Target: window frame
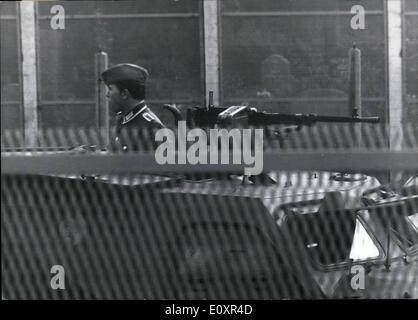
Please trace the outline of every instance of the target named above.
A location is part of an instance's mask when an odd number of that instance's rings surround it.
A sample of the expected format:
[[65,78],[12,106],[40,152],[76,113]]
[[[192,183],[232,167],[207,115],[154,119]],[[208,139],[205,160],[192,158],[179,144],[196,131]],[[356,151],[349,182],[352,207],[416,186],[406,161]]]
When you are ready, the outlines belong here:
[[[222,25],[222,14],[219,0],[199,0],[199,11],[197,15],[199,16],[200,52],[201,59],[200,68],[201,79],[200,84],[203,93],[199,96],[200,104],[207,105],[207,92],[209,87],[208,82],[219,82],[219,105],[224,105],[223,81],[222,76],[223,72],[222,45],[221,31]],[[391,23],[388,19],[388,9],[387,5],[389,1],[384,0],[384,10],[371,10],[375,14],[383,14],[385,23],[384,33],[385,35],[385,67],[386,81],[385,106],[385,112],[389,124],[397,119],[398,113],[395,106],[390,104],[389,97],[391,90],[388,78],[389,67],[391,60],[388,54],[389,48],[390,36],[388,30],[392,28]],[[212,3],[216,4],[217,16],[217,25],[213,31],[205,30],[204,20],[208,12],[205,12],[204,7],[205,3]],[[211,75],[207,75],[206,63],[213,55],[217,55],[219,63],[217,67],[218,71]],[[210,32],[216,33],[218,41],[218,47],[216,52],[205,46],[206,37],[210,36]],[[413,12],[404,12],[405,8],[405,0],[390,0],[402,6],[403,11],[401,15],[403,41],[405,33],[405,16],[417,14]],[[405,63],[403,58],[402,75],[402,81],[401,85],[403,94],[402,99],[403,102],[402,111],[403,116],[407,105],[405,89]],[[37,136],[40,127],[38,124],[36,132],[33,128],[28,128],[23,115],[22,119],[23,123],[22,127],[24,137]],[[21,111],[25,116],[28,106],[23,103],[24,97],[28,94],[23,86],[21,92],[22,102]],[[19,59],[19,79],[21,82],[23,71],[21,67],[21,62],[25,53],[19,48],[19,54],[23,55]],[[18,34],[18,45],[21,46],[22,31],[18,22],[19,29]],[[314,15],[319,12],[315,11],[313,12],[301,12],[300,15]],[[17,10],[17,17],[20,17],[20,6],[16,2]],[[46,102],[38,100],[37,112],[39,113],[40,105]],[[37,8],[40,3],[36,3],[35,10],[35,15],[37,15]],[[38,83],[37,87],[39,99],[39,89],[42,84]],[[38,35],[40,30],[35,30],[36,38]],[[404,44],[405,41],[402,42],[402,49],[405,49]],[[393,112],[396,113],[394,117],[390,117]],[[156,14],[148,14],[152,17]],[[37,61],[40,59],[38,53]],[[38,21],[36,16],[34,21]],[[168,17],[173,16],[169,13]],[[37,39],[36,44],[40,43]],[[36,76],[39,77],[39,71]]]
[[[407,82],[407,69],[406,60],[407,59],[402,59],[402,70],[403,96],[402,100],[403,104],[403,117],[407,116],[406,112],[409,105],[414,105],[415,103],[418,107],[418,96],[410,100],[409,95],[407,91],[408,87]],[[406,56],[408,49],[406,44],[407,34],[407,18],[411,16],[417,16],[418,20],[418,11],[411,11],[407,10],[407,6],[406,1],[410,0],[402,0],[402,48],[403,58]]]
[[[266,17],[274,17],[278,18],[283,17],[291,17],[295,16],[299,17],[336,16],[349,16],[353,14],[349,11],[339,11],[331,10],[327,11],[323,10],[309,11],[279,11],[271,12],[259,11],[237,12],[227,12],[222,13],[220,8],[219,10],[220,17],[219,18],[220,48],[222,43],[222,25],[223,17],[257,17],[261,18]],[[385,113],[386,119],[389,119],[388,102],[388,57],[387,42],[388,36],[387,13],[387,8],[384,3],[382,10],[366,10],[366,15],[383,16],[384,22],[384,47],[385,45],[384,61],[385,87],[385,91],[381,97],[363,97],[363,102],[380,102],[384,103]],[[291,97],[287,98],[268,99],[267,102],[294,102],[302,100],[308,102],[316,102],[320,101],[325,102],[336,102],[341,101],[341,98],[336,97],[326,98],[328,97],[320,98],[309,97],[301,99],[296,97]],[[220,56],[220,83],[222,88],[223,80],[223,51],[221,50],[219,54]],[[221,105],[226,100],[235,102],[235,100],[243,100],[238,98],[232,98],[226,99],[221,89],[222,94],[220,96]],[[255,101],[260,102],[265,102],[262,98],[255,98],[248,98],[244,99],[251,102]]]
[[[15,7],[15,15],[4,15],[0,14],[0,20],[11,21],[15,21],[16,28],[17,46],[16,48],[18,73],[19,95],[19,99],[14,101],[3,101],[1,104],[1,108],[6,105],[6,108],[16,106],[18,110],[15,111],[19,114],[20,119],[18,128],[12,131],[13,138],[17,138],[21,142],[25,142],[25,120],[24,116],[25,112],[23,97],[24,92],[23,91],[22,66],[22,61],[23,57],[22,53],[21,44],[22,39],[21,24],[20,9],[19,2],[13,2]],[[2,132],[3,135],[3,129]]]
[[[79,19],[84,20],[84,19],[97,21],[101,20],[112,19],[121,20],[126,18],[133,19],[171,19],[175,18],[190,19],[198,19],[199,34],[200,64],[199,62],[200,73],[200,77],[199,81],[202,92],[205,87],[205,67],[204,37],[203,22],[204,18],[203,3],[199,1],[198,12],[176,13],[156,13],[114,14],[75,14],[66,16],[66,19],[76,20]],[[72,105],[91,105],[95,111],[95,126],[100,128],[99,118],[101,117],[96,113],[101,109],[97,107],[95,99],[87,100],[80,99],[76,100],[44,100],[41,93],[42,84],[40,74],[41,67],[40,54],[40,48],[37,48],[37,59],[36,64],[38,83],[38,114],[39,120],[38,132],[42,130],[42,113],[41,109],[44,107],[50,108],[51,107],[64,105],[68,108]],[[36,36],[36,45],[39,46],[40,24],[42,20],[50,19],[50,15],[39,15],[40,10],[38,6],[46,4],[37,1],[35,6]],[[205,104],[205,96],[201,93],[196,100],[194,99],[177,99],[174,103],[199,104]],[[173,103],[172,99],[147,99],[148,104],[159,103],[157,104]]]

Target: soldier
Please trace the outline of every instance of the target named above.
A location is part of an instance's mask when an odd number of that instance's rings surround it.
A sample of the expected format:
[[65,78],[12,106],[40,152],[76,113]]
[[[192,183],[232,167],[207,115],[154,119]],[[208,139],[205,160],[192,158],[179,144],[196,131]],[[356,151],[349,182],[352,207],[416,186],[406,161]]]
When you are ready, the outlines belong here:
[[[288,98],[294,95],[297,84],[297,82],[291,71],[291,65],[288,59],[281,55],[277,54],[273,54],[264,59],[261,65],[261,78],[262,90],[257,92],[257,97],[272,99],[277,98]],[[281,101],[280,102],[267,101],[258,105],[266,111],[285,113],[292,113],[290,103]]]
[[148,132],[149,139],[152,139],[151,144],[155,146],[154,136],[153,134],[155,130],[165,127],[158,117],[153,113],[145,103],[146,83],[148,76],[148,72],[145,68],[132,64],[118,64],[104,71],[101,76],[102,79],[108,88],[107,97],[109,101],[112,116],[115,116],[115,130],[113,131],[110,149],[120,151],[133,151],[141,149],[141,143],[146,137],[136,135]]

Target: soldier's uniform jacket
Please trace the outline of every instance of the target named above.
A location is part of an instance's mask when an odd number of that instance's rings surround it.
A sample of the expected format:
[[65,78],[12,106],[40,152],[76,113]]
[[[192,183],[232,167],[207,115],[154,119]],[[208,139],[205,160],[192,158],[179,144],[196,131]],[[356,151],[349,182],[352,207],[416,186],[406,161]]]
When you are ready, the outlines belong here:
[[113,131],[111,142],[111,147],[112,151],[120,152],[137,151],[149,151],[155,149],[157,145],[154,138],[155,133],[157,130],[165,127],[158,117],[152,112],[143,100],[141,103],[132,109],[125,115],[119,115],[116,121],[116,125]]
[[[157,147],[154,137],[156,131],[164,126],[160,120],[147,106],[144,101],[142,101],[127,113],[118,116],[115,124],[112,129],[110,146],[110,150],[118,152],[141,151],[150,151]],[[116,84],[122,81],[135,81],[138,86],[145,86],[148,76],[148,71],[144,68],[133,64],[123,63],[109,68],[102,73],[101,77],[106,85]]]

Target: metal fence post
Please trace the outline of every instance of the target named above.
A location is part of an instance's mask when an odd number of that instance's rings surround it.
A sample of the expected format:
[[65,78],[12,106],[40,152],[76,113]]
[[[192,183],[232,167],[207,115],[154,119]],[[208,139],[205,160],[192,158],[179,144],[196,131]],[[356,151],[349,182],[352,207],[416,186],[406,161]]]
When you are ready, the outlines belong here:
[[[209,97],[209,92],[214,92],[213,101],[214,105],[218,106],[220,102],[220,86],[219,82],[220,77],[219,72],[219,40],[218,29],[219,25],[218,16],[218,0],[204,0],[203,15],[204,13],[204,26],[205,70],[205,82],[206,92],[205,97]],[[208,105],[208,101],[206,101],[206,105]]]
[[36,36],[35,1],[21,1],[19,5],[20,20],[21,40],[22,66],[22,76],[24,119],[24,131],[25,147],[36,147],[38,142],[38,109],[37,67]]
[[100,51],[95,56],[95,93],[96,111],[97,121],[96,121],[100,139],[99,143],[101,148],[108,146],[109,142],[109,137],[110,133],[109,126],[109,107],[108,102],[106,96],[106,89],[103,84],[100,76],[102,72],[108,68],[108,56],[106,52]]
[[402,4],[401,0],[387,0],[388,28],[388,69],[389,89],[389,114],[390,136],[390,145],[391,149],[396,150],[402,149],[402,115],[403,103],[402,50]]
[[[403,77],[402,72],[403,68],[402,49],[402,0],[387,0],[386,4],[387,6],[388,24],[388,85],[389,107],[389,133],[390,137],[389,144],[391,150],[396,151],[402,150],[403,144],[404,142],[403,133]],[[392,171],[390,175],[391,182],[395,183],[403,178],[401,173]]]

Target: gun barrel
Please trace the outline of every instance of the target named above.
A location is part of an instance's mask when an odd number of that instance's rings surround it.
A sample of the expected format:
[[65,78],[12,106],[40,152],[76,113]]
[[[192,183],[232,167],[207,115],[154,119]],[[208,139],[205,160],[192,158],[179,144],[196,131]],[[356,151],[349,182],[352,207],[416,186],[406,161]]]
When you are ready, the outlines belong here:
[[317,122],[334,122],[361,123],[377,123],[381,120],[380,119],[379,117],[361,117],[357,116],[349,117],[327,116],[317,116],[316,121]]
[[317,122],[326,122],[349,123],[377,123],[380,121],[380,117],[360,117],[356,116],[352,117],[326,116],[322,116],[314,114],[286,114],[258,112],[250,112],[248,120],[250,125],[255,125],[253,126],[262,125],[287,124],[297,124],[306,125],[313,124]]
[[380,118],[378,117],[354,117],[354,119],[357,120],[353,122],[370,123],[378,123],[380,122]]

